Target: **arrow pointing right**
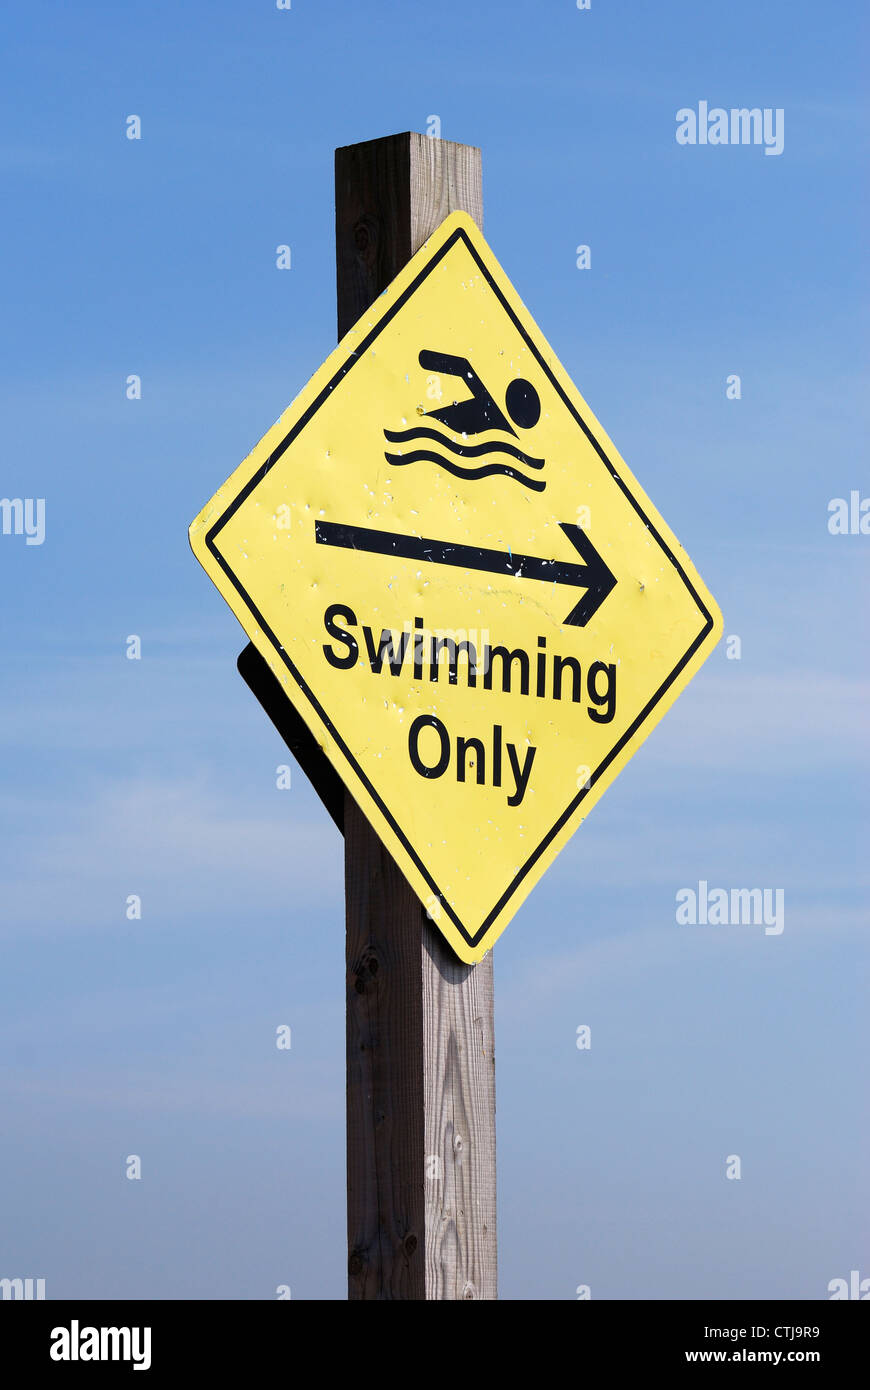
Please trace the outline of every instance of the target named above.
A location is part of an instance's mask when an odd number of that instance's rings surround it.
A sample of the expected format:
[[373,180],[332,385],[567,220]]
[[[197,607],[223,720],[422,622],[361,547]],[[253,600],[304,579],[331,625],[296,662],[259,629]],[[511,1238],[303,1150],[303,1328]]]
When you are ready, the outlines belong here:
[[332,522],[315,521],[316,543],[427,562],[585,588],[586,592],[564,620],[564,625],[585,626],[616,585],[616,579],[584,531],[574,523],[560,523],[560,527],[584,560],[582,565],[572,561],[546,560],[539,557],[500,551]]
[[585,567],[567,563],[564,567],[579,577],[569,581],[586,586],[586,593],[564,620],[565,625],[585,626],[615,587],[617,580],[583,529],[573,523],[560,523],[560,527],[584,559]]

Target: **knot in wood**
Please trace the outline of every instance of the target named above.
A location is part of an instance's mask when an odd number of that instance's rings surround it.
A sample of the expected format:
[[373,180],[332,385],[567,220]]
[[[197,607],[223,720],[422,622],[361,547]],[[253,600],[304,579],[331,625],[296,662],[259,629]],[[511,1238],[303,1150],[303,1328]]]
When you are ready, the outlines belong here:
[[355,969],[354,982],[355,991],[360,994],[365,993],[371,983],[376,979],[379,969],[379,962],[375,953],[369,952],[361,958]]

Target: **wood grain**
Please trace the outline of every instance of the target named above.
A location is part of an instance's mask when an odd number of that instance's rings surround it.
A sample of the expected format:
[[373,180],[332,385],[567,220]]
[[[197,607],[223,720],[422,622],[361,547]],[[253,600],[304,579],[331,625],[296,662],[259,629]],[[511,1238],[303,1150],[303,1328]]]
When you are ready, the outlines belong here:
[[494,1008],[492,952],[475,967],[459,962],[440,933],[427,921],[423,930],[423,1062],[425,1147],[427,1156],[425,1220],[426,1298],[431,1299],[496,1299],[497,1287]]
[[[462,964],[426,916],[422,905],[350,795],[346,794],[344,815],[347,937],[347,1118],[349,1299],[496,1299],[497,1293],[495,1152],[495,1095],[492,954],[475,967]],[[482,225],[481,154],[476,148],[407,133],[336,150],[336,245],[339,337],[352,326],[449,212],[463,209]]]
[[425,1299],[423,1156],[424,1152],[423,1015],[421,968],[422,906],[349,793],[345,805],[345,887],[346,891],[348,1275],[349,1299]]

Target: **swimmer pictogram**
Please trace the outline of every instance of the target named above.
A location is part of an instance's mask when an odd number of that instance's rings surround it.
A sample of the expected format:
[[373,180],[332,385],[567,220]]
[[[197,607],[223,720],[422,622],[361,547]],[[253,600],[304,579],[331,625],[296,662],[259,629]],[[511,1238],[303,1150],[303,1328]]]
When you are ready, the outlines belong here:
[[[418,357],[420,366],[430,372],[459,379],[470,393],[468,397],[423,413],[423,419],[435,421],[462,439],[460,444],[441,431],[422,425],[399,431],[384,429],[387,443],[400,444],[427,441],[426,446],[407,452],[384,452],[387,462],[397,467],[425,461],[433,462],[455,476],[468,480],[477,480],[498,475],[505,476],[536,492],[543,492],[546,485],[543,477],[526,474],[522,469],[542,470],[546,461],[527,453],[516,444],[502,438],[488,439],[475,444],[466,442],[469,437],[491,432],[520,439],[510,420],[521,430],[531,430],[540,418],[541,407],[538,393],[531,383],[519,376],[510,382],[505,393],[505,414],[466,357],[423,348]],[[458,460],[482,460],[477,466],[466,466]],[[512,462],[494,461],[499,454]],[[440,445],[440,453],[431,445]]]

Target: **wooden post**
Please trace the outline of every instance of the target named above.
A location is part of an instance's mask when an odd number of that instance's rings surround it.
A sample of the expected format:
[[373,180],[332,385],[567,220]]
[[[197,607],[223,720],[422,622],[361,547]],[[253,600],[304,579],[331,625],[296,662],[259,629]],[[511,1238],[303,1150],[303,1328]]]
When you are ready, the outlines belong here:
[[[349,1299],[496,1299],[495,1103],[492,954],[476,966],[463,965],[455,956],[349,793],[344,810],[346,891],[348,1262]],[[336,235],[339,338],[354,324],[450,211],[465,210],[482,226],[481,154],[476,148],[407,133],[336,150]]]

